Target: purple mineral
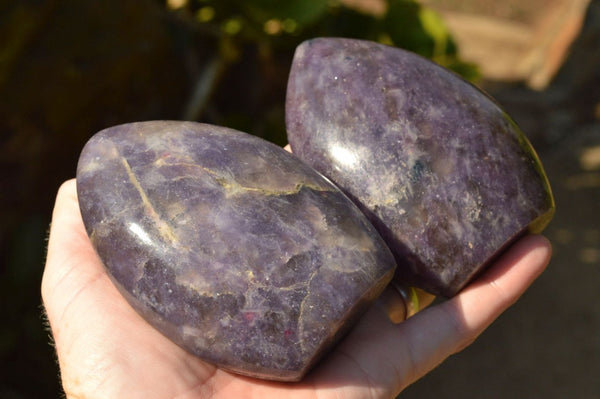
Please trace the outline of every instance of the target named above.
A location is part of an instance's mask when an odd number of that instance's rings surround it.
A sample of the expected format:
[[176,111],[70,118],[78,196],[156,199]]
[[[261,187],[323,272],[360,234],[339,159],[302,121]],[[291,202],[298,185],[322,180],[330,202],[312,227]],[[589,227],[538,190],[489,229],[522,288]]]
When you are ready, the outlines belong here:
[[77,187],[82,217],[91,241],[115,284],[126,299],[147,321],[176,343],[205,360],[225,369],[250,376],[278,380],[299,380],[346,331],[391,280],[395,266],[393,256],[381,238],[357,207],[328,180],[284,150],[259,138],[225,128],[196,123],[156,121],[121,125],[98,132],[83,148],[77,171]]
[[288,139],[295,154],[329,178],[358,204],[386,241],[397,261],[396,278],[439,295],[453,296],[478,274],[505,248],[526,232],[540,232],[550,220],[554,212],[553,197],[541,164],[527,139],[507,114],[488,96],[453,73],[412,53],[375,43],[349,39],[321,38],[305,42],[296,50],[288,85],[286,112]]

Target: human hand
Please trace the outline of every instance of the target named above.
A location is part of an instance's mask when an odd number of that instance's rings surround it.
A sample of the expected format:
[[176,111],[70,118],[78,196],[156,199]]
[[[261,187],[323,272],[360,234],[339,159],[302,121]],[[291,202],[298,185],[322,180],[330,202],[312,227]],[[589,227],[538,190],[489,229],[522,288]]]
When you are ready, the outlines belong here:
[[392,398],[407,386],[424,375],[448,357],[469,345],[497,317],[518,298],[545,268],[551,256],[550,243],[541,236],[526,236],[514,245],[485,273],[454,298],[423,310],[400,324],[393,324],[388,316],[390,300],[400,303],[400,296],[389,287],[352,330],[317,367],[299,383],[282,383],[259,380],[232,374],[206,363],[177,346],[144,321],[128,304],[109,279],[87,236],[79,210],[74,179],[60,187],[54,210],[42,287],[42,295],[57,352],[63,387],[68,398],[249,398],[258,397],[315,398]]

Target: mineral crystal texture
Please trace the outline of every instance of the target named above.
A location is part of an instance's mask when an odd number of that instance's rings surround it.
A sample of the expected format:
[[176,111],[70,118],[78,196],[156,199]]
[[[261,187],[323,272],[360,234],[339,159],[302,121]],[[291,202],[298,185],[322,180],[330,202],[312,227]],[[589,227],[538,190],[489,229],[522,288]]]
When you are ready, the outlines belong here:
[[398,49],[370,42],[347,39],[321,38],[302,43],[297,49],[289,78],[286,109],[288,139],[295,154],[329,178],[356,202],[383,236],[395,256],[398,266],[395,278],[439,295],[453,296],[491,262],[502,250],[525,232],[540,232],[550,220],[555,209],[552,194],[541,164],[527,139],[507,114],[489,97],[451,72],[417,55]]
[[298,380],[347,330],[392,278],[395,266],[394,258],[382,239],[357,207],[328,180],[284,150],[259,138],[225,128],[187,122],[156,121],[121,125],[98,132],[83,148],[77,171],[77,187],[82,217],[91,241],[115,284],[130,303],[145,319],[172,340],[204,360],[231,371],[251,376],[277,380]]

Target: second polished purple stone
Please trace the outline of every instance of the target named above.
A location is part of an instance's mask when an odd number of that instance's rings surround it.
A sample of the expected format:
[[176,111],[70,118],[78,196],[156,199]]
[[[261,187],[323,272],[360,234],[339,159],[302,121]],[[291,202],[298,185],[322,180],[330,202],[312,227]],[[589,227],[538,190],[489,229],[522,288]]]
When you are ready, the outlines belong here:
[[188,122],[164,122],[156,121],[115,126],[96,134],[86,145],[80,157],[77,174],[78,197],[85,226],[92,242],[115,284],[130,303],[150,323],[175,342],[201,358],[222,368],[250,376],[278,380],[298,380],[335,344],[391,280],[395,266],[393,256],[378,234],[354,204],[325,178],[284,150],[259,138],[225,128]]
[[435,294],[453,296],[478,274],[507,246],[527,231],[540,232],[552,218],[554,205],[549,185],[539,160],[527,139],[506,113],[489,97],[451,72],[417,55],[395,48],[371,42],[347,39],[320,38],[305,42],[297,48],[289,79],[286,109],[288,139],[295,154],[329,178],[356,201],[382,235],[394,253],[398,264],[397,277],[401,282],[414,284]]

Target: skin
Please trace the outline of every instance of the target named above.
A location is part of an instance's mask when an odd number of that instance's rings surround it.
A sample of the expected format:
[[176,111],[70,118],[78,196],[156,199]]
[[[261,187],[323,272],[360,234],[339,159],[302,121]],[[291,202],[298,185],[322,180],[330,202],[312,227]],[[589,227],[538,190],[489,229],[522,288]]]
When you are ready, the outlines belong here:
[[507,308],[516,301],[527,288],[545,269],[551,256],[551,246],[543,236],[526,236],[514,245],[484,274],[454,298],[426,308],[402,323],[393,324],[389,317],[391,302],[401,303],[398,294],[389,288],[341,343],[299,383],[281,383],[264,381],[236,375],[216,368],[185,352],[151,327],[124,300],[109,279],[86,234],[79,210],[74,179],[61,185],[56,201],[48,246],[47,260],[42,283],[42,295],[57,352],[63,387],[68,398],[262,398],[393,398],[407,386],[426,374],[449,356],[458,352],[470,344]]

